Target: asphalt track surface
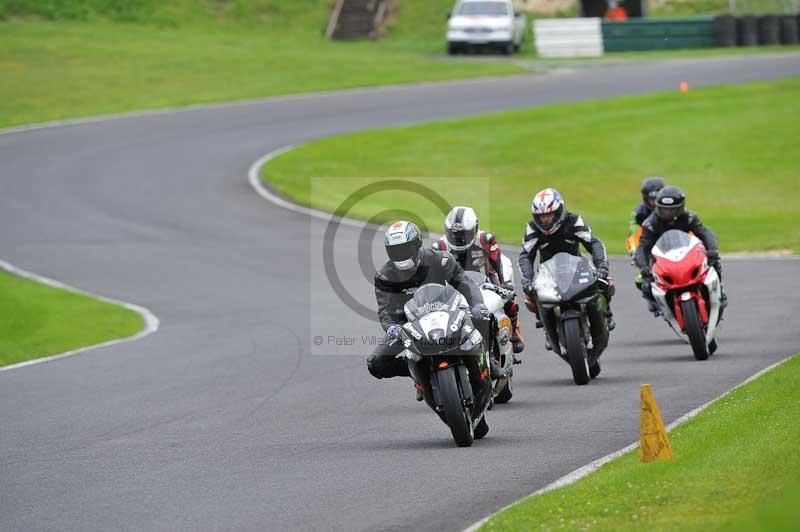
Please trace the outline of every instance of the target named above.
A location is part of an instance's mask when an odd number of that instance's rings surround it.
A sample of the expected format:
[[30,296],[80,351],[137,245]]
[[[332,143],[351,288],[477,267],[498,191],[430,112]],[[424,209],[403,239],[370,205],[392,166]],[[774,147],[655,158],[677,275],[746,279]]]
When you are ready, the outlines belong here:
[[[709,400],[764,367],[799,350],[796,316],[800,313],[800,262],[792,260],[727,261],[725,275],[732,303],[720,337],[719,353],[700,364],[663,324],[646,315],[630,281],[633,272],[623,259],[612,262],[620,286],[614,306],[618,323],[599,379],[585,388],[572,385],[567,365],[543,350],[541,335],[524,316],[529,348],[517,373],[513,402],[489,412],[490,435],[467,450],[454,447],[447,430],[426,407],[414,402],[412,385],[407,379],[373,380],[362,363],[369,349],[359,345],[349,357],[313,353],[310,324],[330,323],[342,335],[378,334],[377,326],[353,315],[332,293],[310,293],[319,260],[324,222],[272,206],[254,193],[245,181],[249,164],[274,148],[341,132],[548,103],[674,89],[682,79],[695,86],[800,75],[797,54],[653,62],[511,78],[314,95],[81,124],[0,135],[0,256],[11,263],[78,287],[146,306],[161,319],[161,330],[143,340],[0,374],[0,531],[66,531],[457,530],[586,463],[626,445],[638,437],[638,385],[651,382],[667,422]],[[358,230],[341,227],[337,239],[339,273],[356,297],[369,304],[370,288],[351,261]]]

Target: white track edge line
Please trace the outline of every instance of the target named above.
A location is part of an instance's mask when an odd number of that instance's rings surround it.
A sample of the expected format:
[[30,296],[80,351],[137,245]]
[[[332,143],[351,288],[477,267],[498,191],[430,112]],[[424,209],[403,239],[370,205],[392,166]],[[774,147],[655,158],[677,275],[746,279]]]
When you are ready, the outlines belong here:
[[25,270],[0,259],[0,269],[18,277],[34,281],[41,284],[69,291],[78,294],[94,298],[94,299],[122,307],[137,313],[142,317],[145,326],[137,333],[128,337],[108,341],[68,351],[58,354],[0,367],[0,372],[4,372],[25,367],[49,362],[103,348],[130,342],[141,339],[154,333],[159,329],[160,321],[156,315],[148,309],[142,306],[89,292]]
[[[640,445],[637,441],[623,448],[598,459],[573,471],[542,488],[500,509],[466,528],[462,532],[476,532],[494,517],[508,509],[539,495],[570,485],[588,476],[615,459],[635,449]],[[740,388],[782,365],[797,355],[791,355],[764,368],[737,385],[723,393],[719,396],[693,409],[675,420],[665,428],[670,432],[695,417],[713,404]]]
[[[260,177],[261,170],[265,164],[277,157],[294,149],[295,145],[289,145],[277,149],[270,152],[259,159],[250,166],[248,173],[248,180],[251,186],[260,196],[273,204],[291,211],[302,214],[325,221],[330,221],[335,218],[332,214],[319,210],[299,205],[281,197],[269,189],[262,181]],[[353,227],[362,228],[368,225],[366,222],[349,218],[337,218],[342,225],[347,225]]]
[[[280,196],[271,190],[263,183],[260,176],[261,170],[267,163],[281,155],[287,153],[295,148],[295,145],[287,145],[271,151],[254,162],[248,170],[248,179],[251,186],[260,196],[273,204],[291,211],[313,217],[328,222],[335,218],[331,213],[299,205]],[[800,260],[800,255],[786,255],[754,254],[745,256],[737,255],[730,256],[723,254],[724,259],[738,261],[763,260],[775,261]],[[337,218],[340,224],[358,228],[363,228],[367,226],[367,222],[349,218]],[[519,248],[506,244],[501,244],[501,248],[505,251],[511,250],[515,251]],[[621,259],[630,257],[627,255],[609,255],[609,258]],[[377,225],[372,226],[377,229]]]

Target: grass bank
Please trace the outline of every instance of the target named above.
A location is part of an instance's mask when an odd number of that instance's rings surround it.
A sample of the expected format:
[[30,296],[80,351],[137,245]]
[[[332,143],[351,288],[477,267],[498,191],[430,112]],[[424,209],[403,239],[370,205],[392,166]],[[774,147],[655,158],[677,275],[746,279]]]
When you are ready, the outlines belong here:
[[795,531],[800,520],[800,451],[797,446],[800,430],[797,398],[800,391],[800,357],[796,356],[785,364],[724,397],[695,418],[670,433],[675,456],[673,460],[646,464],[640,463],[637,449],[608,464],[576,484],[525,500],[490,520],[481,530],[488,531],[545,530],[558,529],[581,530],[661,530],[700,531],[725,530],[748,531]]
[[[324,139],[300,147],[270,162],[264,169],[265,181],[304,205],[332,210],[355,189],[382,178],[405,178],[418,181],[446,195],[448,201],[474,205],[483,224],[508,242],[519,243],[528,217],[530,197],[539,189],[553,185],[562,192],[570,209],[581,212],[612,253],[622,253],[629,213],[640,199],[638,189],[643,177],[656,174],[685,189],[689,204],[719,236],[723,252],[781,249],[800,251],[800,231],[795,224],[796,205],[800,197],[800,154],[795,145],[800,135],[800,78],[775,82],[712,87],[695,90],[535,108],[417,126],[370,131]],[[443,217],[436,207],[414,195],[394,191],[371,195],[356,205],[349,215],[367,219],[382,211],[401,207],[415,212],[428,227],[440,229]],[[397,215],[390,212],[377,217],[385,221]]]
[[[59,0],[0,0],[0,113],[0,127],[104,114],[354,87],[515,74],[548,66],[537,59],[529,37],[521,54],[510,59],[497,56],[449,58],[445,53],[445,14],[452,8],[453,0],[402,0],[386,25],[384,38],[377,41],[329,42],[323,36],[333,0]],[[652,58],[764,52],[754,49],[661,52],[657,54],[613,54],[613,58]]]
[[60,353],[74,349],[136,334],[143,326],[142,317],[133,311],[65,290],[44,285],[0,271],[0,367]]
[[176,0],[157,2],[142,0],[128,3],[81,0],[73,2],[0,1],[0,14],[5,9],[6,22],[0,24],[0,70],[4,82],[0,86],[0,127],[83,116],[334,89],[521,73],[525,69],[508,60],[445,61],[443,37],[445,2],[421,0],[403,2],[386,38],[380,41],[330,42],[323,37],[330,6],[327,0],[254,0],[199,2]]

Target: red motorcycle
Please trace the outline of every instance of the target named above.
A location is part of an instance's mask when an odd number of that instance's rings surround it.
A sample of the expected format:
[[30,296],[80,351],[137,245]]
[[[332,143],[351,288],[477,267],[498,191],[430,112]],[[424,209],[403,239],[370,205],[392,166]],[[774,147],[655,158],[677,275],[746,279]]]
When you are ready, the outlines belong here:
[[652,254],[654,262],[652,266],[653,280],[650,291],[662,312],[665,319],[678,336],[690,344],[696,359],[705,360],[717,350],[715,335],[719,324],[721,287],[719,276],[714,268],[709,267],[705,247],[697,237],[679,230],[671,230],[664,233],[657,241],[652,250]]

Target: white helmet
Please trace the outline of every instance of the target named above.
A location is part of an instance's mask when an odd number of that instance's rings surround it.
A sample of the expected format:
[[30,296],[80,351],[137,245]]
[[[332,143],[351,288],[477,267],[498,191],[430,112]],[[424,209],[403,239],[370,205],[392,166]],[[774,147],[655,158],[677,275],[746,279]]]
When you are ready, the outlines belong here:
[[398,221],[390,226],[385,235],[385,247],[388,255],[394,266],[399,270],[410,270],[418,265],[422,243],[422,238],[420,230],[414,223],[405,221]]
[[534,225],[546,235],[550,235],[556,232],[563,222],[566,216],[566,212],[563,199],[558,191],[553,188],[546,188],[535,195],[531,204],[531,211],[533,218]]
[[445,238],[449,249],[456,251],[462,251],[466,249],[474,243],[478,234],[478,219],[476,213],[472,208],[464,206],[455,206],[447,215],[445,221],[445,227],[446,231]]

